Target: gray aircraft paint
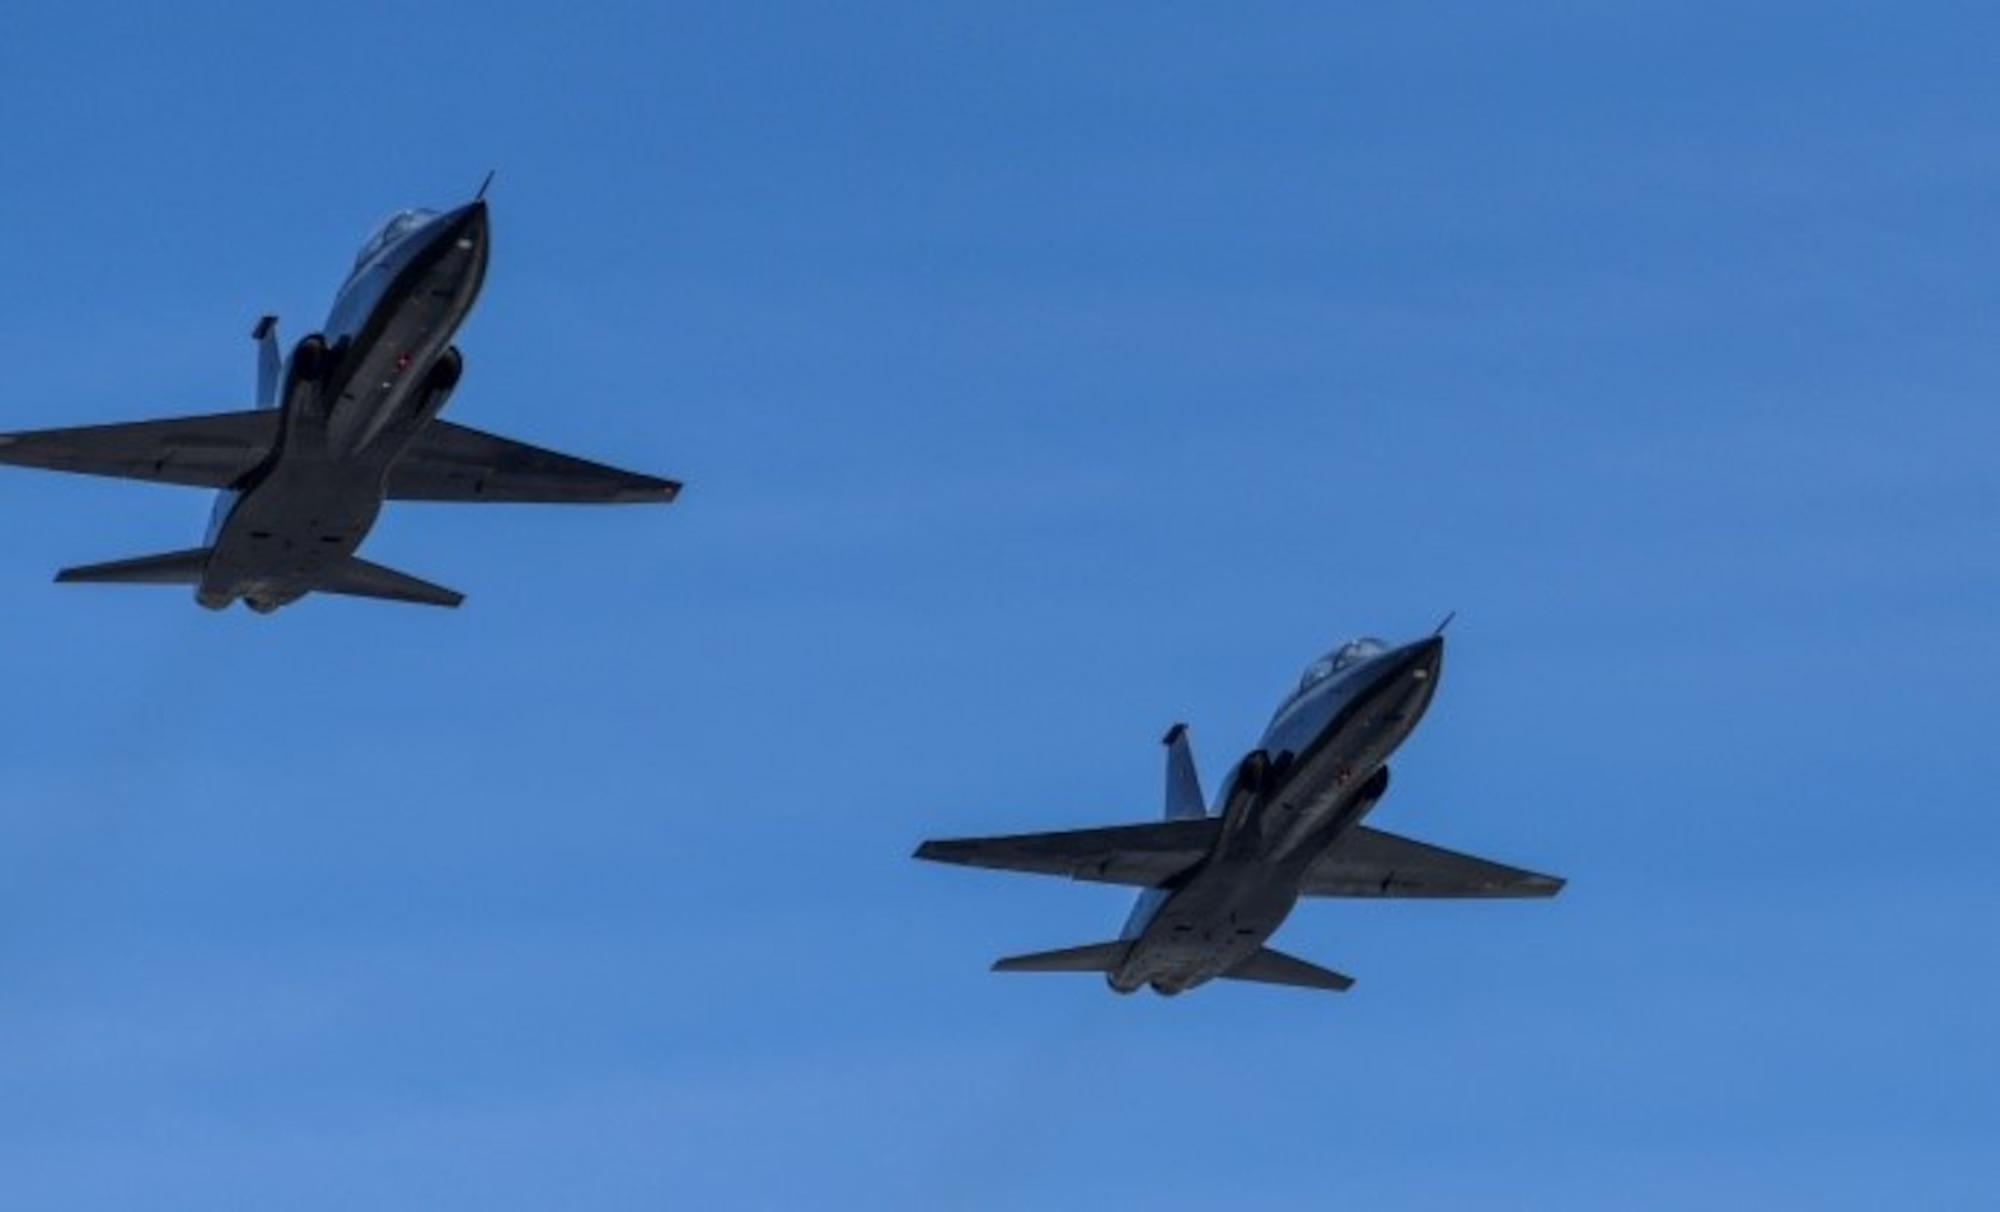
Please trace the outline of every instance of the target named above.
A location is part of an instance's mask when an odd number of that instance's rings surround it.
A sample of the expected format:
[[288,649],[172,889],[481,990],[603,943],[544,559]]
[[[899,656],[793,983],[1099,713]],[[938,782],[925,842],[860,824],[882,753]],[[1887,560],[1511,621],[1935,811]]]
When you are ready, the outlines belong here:
[[1434,697],[1442,670],[1443,637],[1436,635],[1395,649],[1369,639],[1352,642],[1310,666],[1298,686],[1279,706],[1257,747],[1238,763],[1216,797],[1213,813],[1204,813],[1185,730],[1178,725],[1167,734],[1167,820],[1158,824],[992,838],[926,841],[917,858],[1137,885],[1142,891],[1118,941],[1003,959],[994,966],[1005,971],[1099,971],[1119,993],[1146,987],[1172,995],[1219,977],[1343,990],[1352,980],[1265,946],[1302,896],[1551,896],[1563,881],[1409,841],[1360,824],[1387,791],[1389,759],[1420,722]]

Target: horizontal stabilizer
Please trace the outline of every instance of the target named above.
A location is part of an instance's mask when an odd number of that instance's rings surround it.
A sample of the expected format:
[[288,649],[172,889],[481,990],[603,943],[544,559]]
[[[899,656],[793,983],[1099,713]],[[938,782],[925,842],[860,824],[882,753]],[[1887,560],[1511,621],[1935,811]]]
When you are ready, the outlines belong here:
[[149,421],[0,434],[0,463],[87,474],[128,478],[217,489],[232,488],[271,454],[281,420],[273,411],[247,411]]
[[357,559],[350,559],[325,582],[316,587],[319,591],[349,596],[373,598],[456,608],[463,600],[462,594],[380,565]]
[[1318,966],[1266,946],[1222,975],[1227,979],[1286,985],[1337,992],[1347,991],[1355,983],[1351,977]]
[[180,585],[194,585],[200,582],[211,553],[210,548],[196,548],[181,551],[64,569],[56,574],[55,581],[67,583],[118,583]]
[[1122,964],[1132,944],[1128,941],[1122,940],[1002,958],[993,964],[993,970],[1003,972],[1109,972]]
[[923,843],[914,854],[919,859],[963,865],[1070,877],[1078,879],[1150,888],[1166,885],[1201,863],[1213,847],[1222,823],[1219,818],[1199,818],[1103,828],[980,838],[930,840]]
[[388,499],[414,501],[523,503],[627,503],[672,502],[681,486],[678,482],[627,471],[573,457],[442,420],[435,420],[423,429],[390,471],[387,487]]
[[1358,824],[1340,837],[1306,872],[1301,895],[1328,897],[1510,898],[1553,896],[1563,888],[1564,880],[1436,847]]

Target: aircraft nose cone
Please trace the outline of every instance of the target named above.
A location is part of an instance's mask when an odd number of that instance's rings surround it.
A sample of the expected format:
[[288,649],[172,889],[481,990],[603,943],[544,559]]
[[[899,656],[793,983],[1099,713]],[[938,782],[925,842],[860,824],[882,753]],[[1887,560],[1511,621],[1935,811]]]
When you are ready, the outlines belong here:
[[479,242],[485,238],[487,227],[487,204],[482,200],[477,200],[444,215],[439,225],[444,240]]
[[1444,639],[1441,635],[1433,635],[1405,646],[1398,654],[1399,672],[1407,672],[1410,676],[1434,680],[1441,668]]

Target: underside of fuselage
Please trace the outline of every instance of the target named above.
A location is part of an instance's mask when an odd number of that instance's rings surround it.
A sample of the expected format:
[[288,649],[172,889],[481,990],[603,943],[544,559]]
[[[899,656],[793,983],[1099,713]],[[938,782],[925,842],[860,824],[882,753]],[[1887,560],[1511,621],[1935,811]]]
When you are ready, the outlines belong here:
[[211,554],[196,595],[201,605],[219,610],[240,599],[259,612],[270,612],[316,590],[337,586],[352,570],[354,554],[374,524],[384,502],[389,470],[425,426],[438,415],[462,373],[462,357],[448,342],[475,303],[487,265],[488,241],[483,202],[438,218],[357,268],[332,310],[326,339],[316,335],[300,341],[286,367],[279,441],[268,462],[237,492],[210,537]]
[[197,595],[202,606],[221,610],[239,597],[261,612],[289,604],[325,582],[333,570],[350,560],[380,511],[379,487],[356,482],[351,468],[288,465],[275,472],[265,484],[241,497],[219,534]]
[[1148,986],[1163,994],[1176,994],[1227,974],[1259,954],[1296,905],[1310,866],[1373,808],[1388,788],[1388,758],[1416,726],[1434,694],[1441,665],[1442,642],[1431,639],[1382,658],[1384,664],[1347,683],[1331,683],[1275,720],[1264,745],[1304,742],[1299,750],[1260,748],[1238,765],[1222,793],[1222,833],[1211,855],[1155,906],[1148,920],[1127,925],[1134,942],[1121,964],[1106,975],[1111,987],[1124,993]]
[[1234,864],[1208,866],[1161,904],[1118,968],[1106,974],[1112,989],[1128,993],[1147,986],[1164,995],[1178,994],[1223,975],[1259,951],[1288,916],[1299,896],[1295,885],[1288,889],[1284,880],[1265,878],[1263,873]]
[[[1208,858],[1175,887],[1164,891],[1142,923],[1127,929],[1134,943],[1117,969],[1106,973],[1109,985],[1121,993],[1149,986],[1162,995],[1176,994],[1233,973],[1260,954],[1297,905],[1307,871],[1347,828],[1363,819],[1387,792],[1389,768],[1381,764],[1364,782],[1332,797],[1332,810],[1322,818],[1318,837],[1288,837],[1308,817],[1293,806],[1297,800],[1312,801],[1307,777],[1275,782],[1267,795],[1241,794],[1236,802],[1251,802],[1251,827],[1232,840],[1226,832]],[[1309,774],[1312,766],[1293,763],[1293,768]]]

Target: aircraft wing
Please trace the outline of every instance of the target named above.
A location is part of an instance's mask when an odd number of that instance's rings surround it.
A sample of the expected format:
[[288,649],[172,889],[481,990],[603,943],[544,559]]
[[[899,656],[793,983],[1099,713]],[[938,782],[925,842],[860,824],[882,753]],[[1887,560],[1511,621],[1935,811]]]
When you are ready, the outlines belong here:
[[462,502],[545,503],[632,503],[673,501],[681,487],[678,482],[625,471],[436,419],[424,428],[390,472],[386,493],[390,500]]
[[967,839],[926,840],[915,853],[916,858],[963,865],[1044,874],[1141,887],[1161,887],[1193,868],[1209,854],[1222,824],[1219,818],[1181,819],[1119,827]]
[[1565,885],[1563,880],[1439,848],[1358,824],[1316,861],[1307,873],[1301,890],[1304,895],[1330,897],[1533,897],[1554,895]]
[[277,439],[280,416],[275,410],[256,410],[158,420],[0,434],[0,462],[46,469],[220,489],[234,486],[266,459]]

